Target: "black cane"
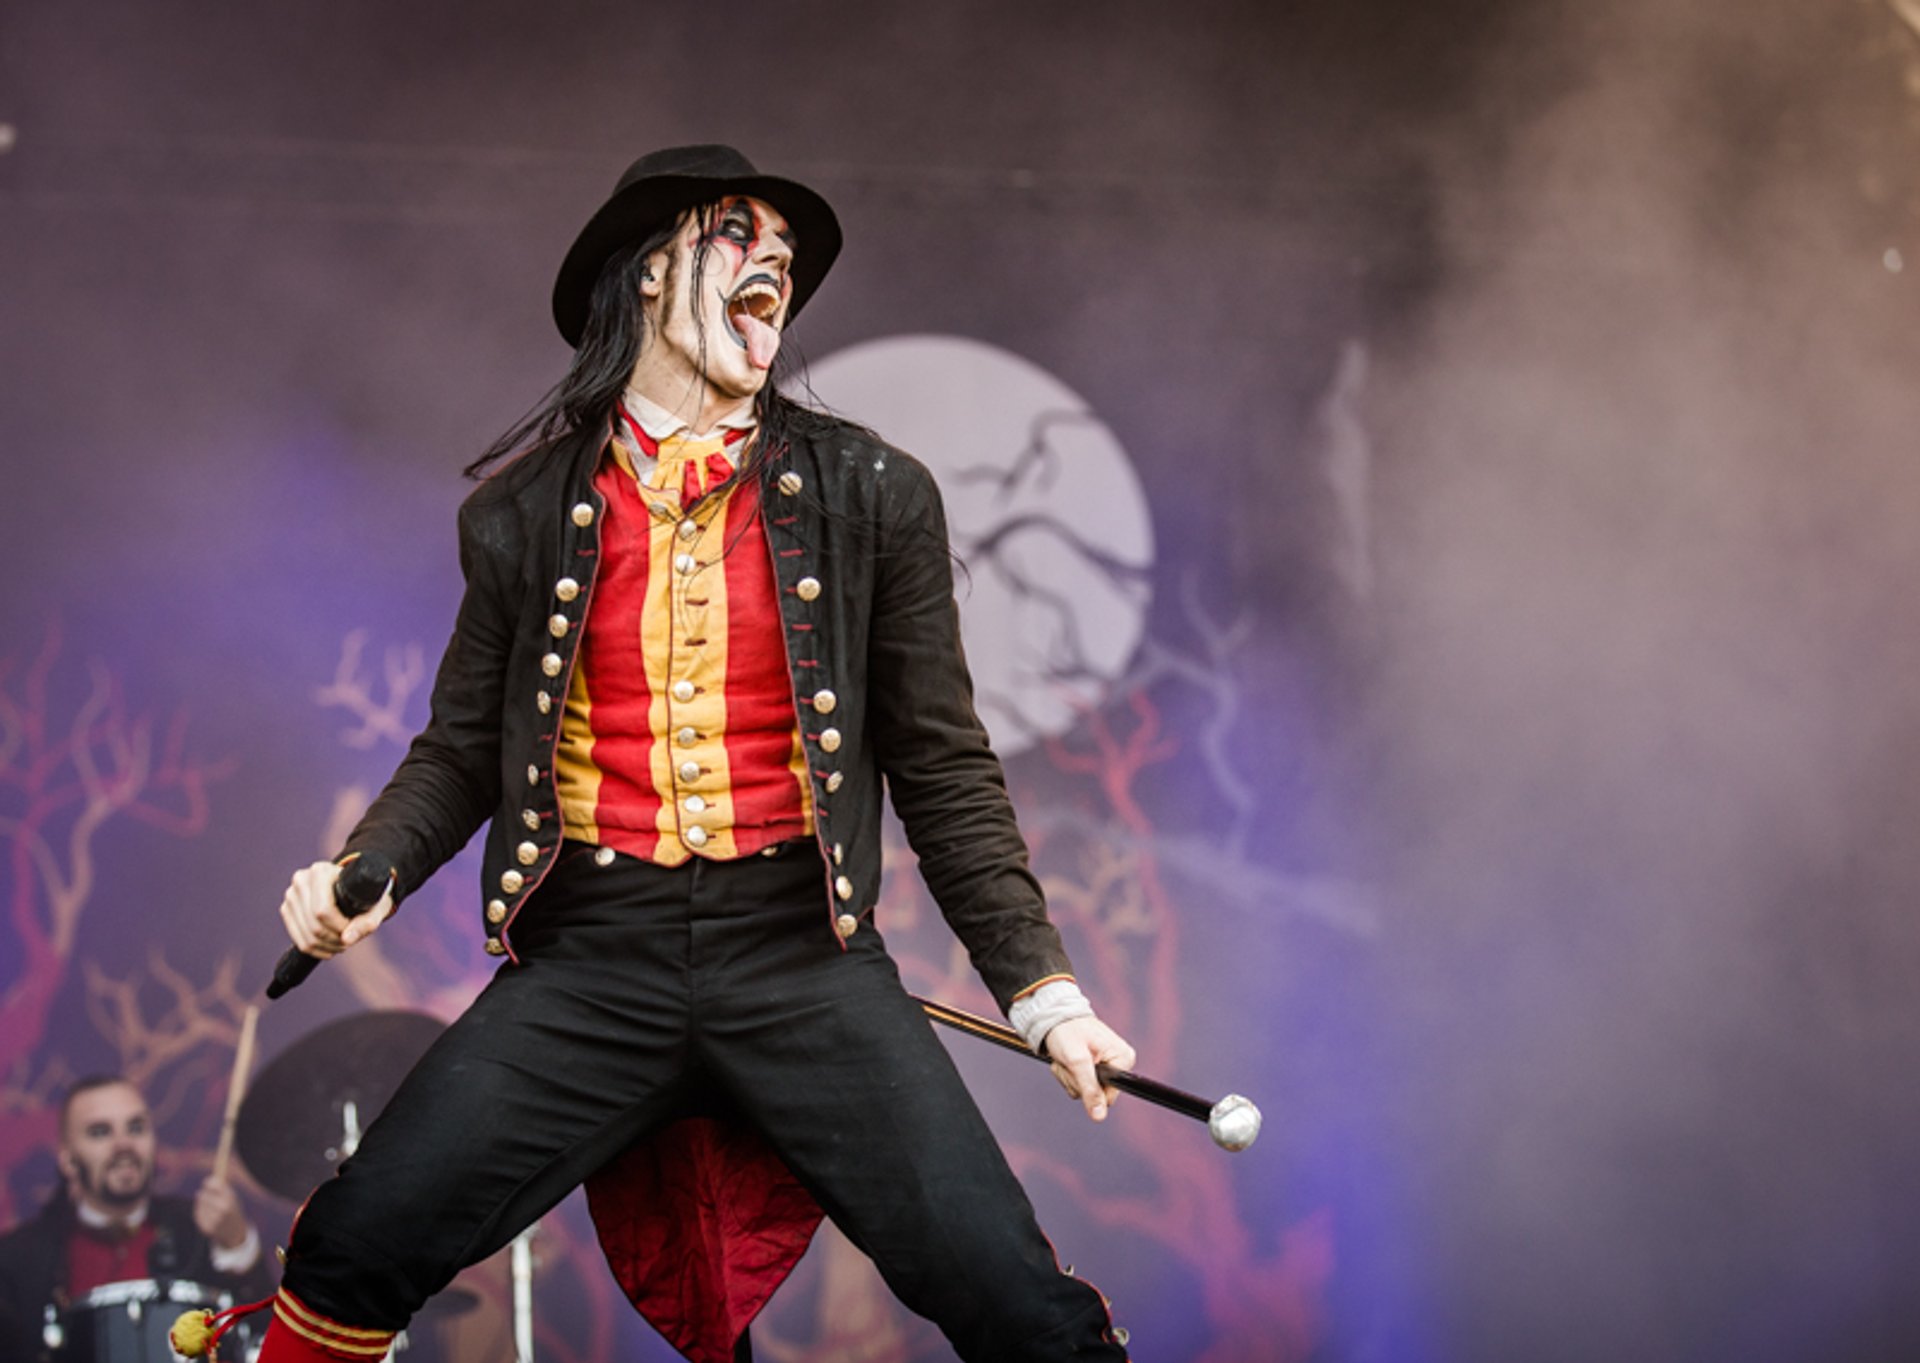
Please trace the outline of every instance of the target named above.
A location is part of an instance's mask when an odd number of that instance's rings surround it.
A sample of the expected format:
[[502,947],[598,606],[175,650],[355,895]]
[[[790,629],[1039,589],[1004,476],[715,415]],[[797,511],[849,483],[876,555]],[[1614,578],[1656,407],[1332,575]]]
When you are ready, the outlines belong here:
[[[1233,1153],[1249,1148],[1259,1134],[1262,1118],[1258,1107],[1241,1095],[1229,1094],[1216,1103],[1148,1077],[1102,1064],[1096,1070],[1101,1081],[1142,1099],[1206,1123],[1214,1143]],[[1016,1031],[1004,1025],[937,1001],[914,996],[931,1020],[1047,1064],[1049,1059],[1034,1052]]]

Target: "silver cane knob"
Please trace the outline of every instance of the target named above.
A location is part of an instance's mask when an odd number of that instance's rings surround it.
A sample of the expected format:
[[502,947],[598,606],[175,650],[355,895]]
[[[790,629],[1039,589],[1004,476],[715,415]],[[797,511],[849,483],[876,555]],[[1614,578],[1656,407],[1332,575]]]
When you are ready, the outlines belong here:
[[1253,1144],[1261,1130],[1262,1116],[1257,1106],[1250,1100],[1238,1094],[1228,1094],[1213,1106],[1208,1117],[1208,1128],[1213,1141],[1222,1148],[1232,1152],[1241,1152]]

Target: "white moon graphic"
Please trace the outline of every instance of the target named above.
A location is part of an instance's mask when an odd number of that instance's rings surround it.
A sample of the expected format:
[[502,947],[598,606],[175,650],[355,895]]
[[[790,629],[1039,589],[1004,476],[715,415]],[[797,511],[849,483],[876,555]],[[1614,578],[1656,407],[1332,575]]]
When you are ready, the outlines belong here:
[[993,345],[953,336],[915,335],[864,341],[810,366],[810,385],[819,403],[868,427],[928,465],[941,485],[953,546],[967,567],[955,582],[978,707],[1003,757],[1069,730],[1084,712],[1099,705],[1135,655],[1150,605],[1154,545],[1147,505],[1133,465],[1113,432],[1076,393],[1038,365]]

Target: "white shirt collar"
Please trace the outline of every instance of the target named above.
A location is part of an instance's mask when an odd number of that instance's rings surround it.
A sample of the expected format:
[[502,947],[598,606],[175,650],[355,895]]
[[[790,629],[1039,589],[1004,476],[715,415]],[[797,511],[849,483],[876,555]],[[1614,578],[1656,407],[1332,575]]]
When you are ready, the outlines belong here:
[[98,1230],[112,1229],[137,1230],[145,1221],[150,1205],[149,1201],[143,1200],[128,1216],[117,1218],[83,1201],[77,1201],[74,1205],[77,1220],[83,1225]]
[[[623,393],[622,402],[626,410],[649,437],[657,442],[690,429],[686,420],[656,403],[630,385]],[[748,400],[716,422],[715,429],[752,430],[758,423],[753,401]]]

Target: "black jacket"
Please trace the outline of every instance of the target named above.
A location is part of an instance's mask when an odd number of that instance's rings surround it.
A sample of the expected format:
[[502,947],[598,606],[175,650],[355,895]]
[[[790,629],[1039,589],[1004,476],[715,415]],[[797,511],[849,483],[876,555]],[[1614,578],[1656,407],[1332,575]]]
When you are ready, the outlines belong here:
[[[35,1217],[0,1237],[0,1358],[15,1363],[41,1359],[45,1353],[42,1335],[46,1308],[51,1302],[64,1306],[69,1240],[76,1222],[72,1204],[62,1195],[54,1197]],[[212,1267],[210,1243],[194,1223],[191,1199],[157,1195],[150,1200],[148,1215],[156,1231],[156,1249],[162,1239],[171,1247],[172,1271],[168,1276],[232,1294],[237,1302],[257,1301],[271,1293],[276,1274],[271,1254],[265,1247],[250,1272],[237,1276],[218,1273]]]
[[[778,588],[797,718],[812,775],[818,841],[828,862],[822,930],[849,935],[878,899],[881,871],[881,789],[885,782],[933,896],[1002,1009],[1033,982],[1071,970],[1016,825],[1001,769],[973,708],[971,681],[963,657],[944,514],[935,481],[921,463],[845,423],[818,418],[759,470],[769,551]],[[595,433],[571,436],[516,460],[473,491],[459,511],[459,542],[466,592],[436,679],[430,720],[344,849],[383,851],[397,867],[397,894],[412,892],[491,818],[482,873],[488,951],[510,955],[513,917],[553,865],[562,835],[553,769],[560,719],[582,631],[589,626],[604,504],[591,485],[606,441]]]

